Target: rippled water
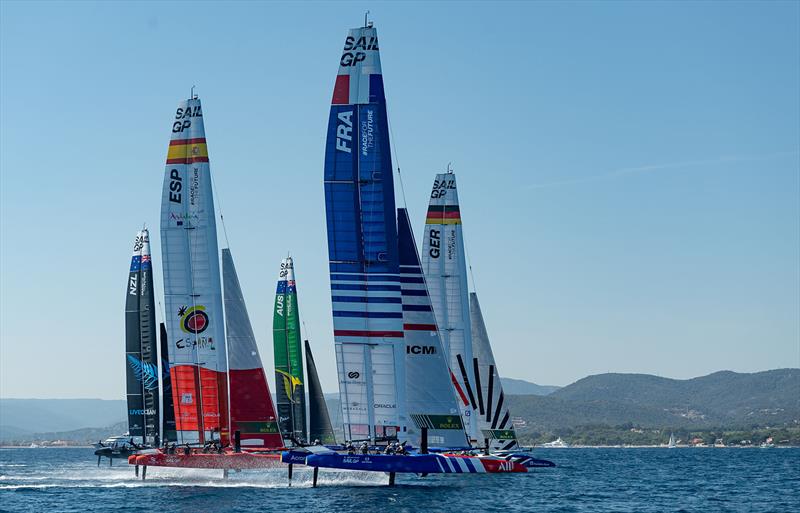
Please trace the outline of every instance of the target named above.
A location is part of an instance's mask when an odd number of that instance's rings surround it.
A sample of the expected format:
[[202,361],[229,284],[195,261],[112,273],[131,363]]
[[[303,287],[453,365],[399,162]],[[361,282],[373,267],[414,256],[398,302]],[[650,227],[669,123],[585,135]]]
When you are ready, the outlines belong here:
[[234,473],[224,482],[219,471],[150,468],[147,481],[136,480],[132,468],[121,462],[109,469],[106,462],[98,469],[92,449],[0,449],[0,511],[97,512],[131,511],[184,512],[190,513],[234,511],[249,512],[288,510],[332,512],[347,511],[504,511],[590,512],[605,511],[654,512],[675,511],[800,512],[800,449],[679,449],[537,449],[536,456],[556,461],[558,468],[536,469],[534,473],[510,475],[470,475],[398,476],[398,486],[389,488],[386,474],[320,471],[320,487],[310,488],[310,470],[296,471],[292,489],[287,487],[286,470],[280,469]]

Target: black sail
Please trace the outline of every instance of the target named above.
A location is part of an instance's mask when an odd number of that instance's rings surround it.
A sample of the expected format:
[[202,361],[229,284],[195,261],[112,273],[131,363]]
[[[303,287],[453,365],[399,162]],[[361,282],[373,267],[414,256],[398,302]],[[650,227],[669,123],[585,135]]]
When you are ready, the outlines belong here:
[[167,331],[164,323],[160,323],[160,355],[162,366],[162,385],[161,389],[162,397],[162,413],[163,421],[162,442],[167,443],[176,442],[177,438],[171,380],[169,364]]
[[159,426],[158,397],[159,383],[155,325],[156,326],[154,302],[153,282],[148,233],[145,228],[136,236],[127,287],[126,304],[126,378],[129,433],[131,437],[141,437],[144,443],[152,443],[158,435]]
[[308,340],[305,340],[305,347],[307,374],[306,379],[309,401],[309,441],[319,440],[324,444],[331,444],[335,443],[335,437],[323,393],[319,380],[316,368]]

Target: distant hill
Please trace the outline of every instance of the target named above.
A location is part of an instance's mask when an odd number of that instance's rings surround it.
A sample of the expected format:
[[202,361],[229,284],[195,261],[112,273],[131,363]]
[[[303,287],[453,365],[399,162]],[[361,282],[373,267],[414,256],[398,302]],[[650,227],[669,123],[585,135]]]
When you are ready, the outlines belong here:
[[526,396],[508,397],[514,415],[521,417],[533,428],[552,429],[594,424],[616,425],[631,424],[646,427],[668,427],[709,428],[714,427],[747,428],[758,426],[780,426],[800,423],[800,369],[780,369],[750,374],[743,374],[725,371],[687,380],[679,380],[639,374],[605,374],[590,376],[558,390],[546,397]]
[[[582,426],[636,426],[645,428],[684,429],[750,429],[756,427],[800,426],[800,369],[779,369],[760,373],[743,374],[725,371],[687,380],[678,380],[642,374],[605,374],[589,376],[563,388],[541,386],[522,380],[504,379],[503,384],[512,415],[524,421],[525,426],[520,428],[521,434],[550,433]],[[0,440],[58,439],[84,441],[125,432],[125,402],[90,399],[63,400],[17,399],[0,399]],[[325,395],[333,426],[340,437],[342,421],[337,392]],[[528,391],[520,396],[519,391]]]
[[124,400],[74,399],[10,399],[0,398],[0,439],[28,433],[66,431],[90,427],[100,427],[109,426],[126,419],[126,404]]
[[510,378],[501,378],[504,393],[508,395],[533,395],[546,396],[561,388],[560,386],[540,385],[525,380]]

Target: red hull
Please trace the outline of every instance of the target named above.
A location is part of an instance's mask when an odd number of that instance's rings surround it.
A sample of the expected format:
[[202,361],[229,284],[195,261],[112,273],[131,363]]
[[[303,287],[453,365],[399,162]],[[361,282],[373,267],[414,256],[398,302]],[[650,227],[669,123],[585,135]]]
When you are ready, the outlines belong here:
[[205,469],[247,469],[274,468],[283,466],[280,460],[280,454],[229,453],[213,454],[194,453],[189,455],[183,454],[170,454],[159,453],[134,456],[129,457],[129,463],[144,466]]

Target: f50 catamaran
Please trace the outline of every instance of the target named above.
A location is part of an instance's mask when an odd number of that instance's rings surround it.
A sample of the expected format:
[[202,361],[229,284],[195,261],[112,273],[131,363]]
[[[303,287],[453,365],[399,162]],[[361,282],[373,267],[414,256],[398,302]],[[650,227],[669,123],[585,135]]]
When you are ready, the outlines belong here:
[[[521,455],[428,454],[429,433],[440,443],[463,446],[477,440],[477,422],[471,418],[477,405],[470,365],[474,364],[465,266],[457,206],[442,194],[431,208],[421,269],[406,211],[401,208],[396,217],[385,103],[377,34],[371,24],[351,30],[346,39],[335,84],[329,121],[324,174],[334,332],[345,438],[364,441],[358,455],[352,446],[346,454],[323,448],[283,452],[282,461],[313,466],[315,487],[319,467],[388,472],[391,486],[397,472],[444,473],[527,472],[531,456]],[[419,453],[407,454],[405,447],[392,447],[393,441],[419,441]],[[369,444],[387,444],[382,454],[370,453]],[[457,403],[450,382],[456,387],[461,403]],[[433,278],[424,279],[429,268]]]
[[404,437],[407,427],[404,392],[405,388],[402,297],[398,255],[395,204],[386,110],[377,34],[374,28],[368,26],[351,30],[345,41],[334,88],[326,142],[324,180],[332,305],[337,369],[345,439],[352,440],[388,441]]
[[149,236],[148,230],[144,229],[137,234],[134,245],[127,290],[126,311],[126,359],[127,381],[128,431],[132,438],[139,438],[142,445],[155,446],[159,445],[159,364],[157,355],[156,318]]
[[276,292],[273,321],[274,358],[277,404],[280,421],[280,429],[288,444],[297,443],[306,439],[306,416],[305,383],[302,361],[301,335],[296,285],[292,258],[288,257],[281,262]]
[[167,338],[170,342],[169,367],[175,410],[176,442],[183,447],[170,447],[133,456],[128,462],[143,467],[143,480],[148,466],[204,468],[257,468],[273,466],[279,462],[279,455],[242,452],[242,447],[251,450],[281,449],[282,444],[274,408],[230,251],[223,250],[226,310],[223,317],[223,300],[212,185],[200,100],[194,97],[180,103],[175,113],[163,185],[161,224]]

